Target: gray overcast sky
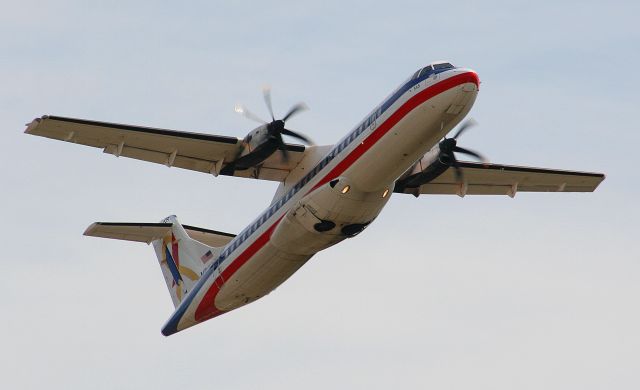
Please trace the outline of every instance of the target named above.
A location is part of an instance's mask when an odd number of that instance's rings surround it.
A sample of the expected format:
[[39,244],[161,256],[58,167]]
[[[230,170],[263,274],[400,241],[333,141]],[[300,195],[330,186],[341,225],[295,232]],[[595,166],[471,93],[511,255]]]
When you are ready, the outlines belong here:
[[[0,152],[4,249],[0,333],[0,377],[4,388],[100,389],[179,388],[251,389],[404,388],[463,389],[636,389],[640,387],[640,254],[638,232],[640,186],[635,159],[640,138],[637,124],[640,2],[635,1],[513,2],[243,2],[230,6],[211,1],[190,2],[26,1],[2,3],[0,18]],[[23,135],[24,124],[39,115],[52,114],[244,137],[254,124],[232,112],[239,101],[266,117],[259,89],[270,83],[277,114],[303,99],[312,109],[290,123],[322,144],[337,140],[415,69],[440,58],[477,70],[483,83],[472,115],[481,124],[463,137],[461,145],[482,151],[494,162],[605,172],[608,177],[595,194],[521,194],[515,197],[395,197],[366,233],[319,254],[281,287],[260,301],[166,339],[158,331],[173,309],[152,249],[146,245],[81,237],[85,227],[97,220],[154,222],[174,213],[185,223],[230,232],[240,231],[270,200],[276,184],[212,176],[103,155],[99,150]]]

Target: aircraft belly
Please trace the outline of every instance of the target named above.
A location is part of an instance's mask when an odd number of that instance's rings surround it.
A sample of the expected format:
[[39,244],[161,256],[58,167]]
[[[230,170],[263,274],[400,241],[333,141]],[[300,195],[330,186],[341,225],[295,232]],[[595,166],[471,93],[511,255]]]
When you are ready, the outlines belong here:
[[441,139],[445,135],[462,120],[469,111],[475,100],[477,90],[469,88],[468,84],[463,84],[433,97],[414,109],[406,115],[345,172],[345,176],[350,177],[357,186],[365,191],[379,191],[389,183],[393,182]]
[[225,311],[229,311],[254,301],[268,294],[285,281],[303,265],[311,256],[292,255],[278,249],[269,242],[263,247],[254,256],[237,270],[224,284],[217,295],[215,301],[216,308]]
[[346,177],[341,176],[321,186],[308,194],[293,205],[271,236],[271,243],[282,251],[287,253],[299,255],[311,255],[321,250],[325,249],[359,233],[374,220],[389,199],[388,193],[383,196],[383,192],[366,192],[362,191]]
[[[297,203],[280,222],[270,238],[269,242],[254,255],[225,281],[215,299],[215,307],[222,311],[230,311],[265,296],[285,281],[311,258],[315,253],[353,236],[344,232],[345,226],[362,225],[362,230],[377,216],[388,200],[390,196],[382,197],[382,193],[368,193],[360,191],[352,185],[351,190],[344,194],[340,191],[348,182],[346,178],[341,178],[336,185],[332,186],[328,183],[309,194]],[[321,220],[331,221],[336,226],[326,231],[319,232],[313,227]]]

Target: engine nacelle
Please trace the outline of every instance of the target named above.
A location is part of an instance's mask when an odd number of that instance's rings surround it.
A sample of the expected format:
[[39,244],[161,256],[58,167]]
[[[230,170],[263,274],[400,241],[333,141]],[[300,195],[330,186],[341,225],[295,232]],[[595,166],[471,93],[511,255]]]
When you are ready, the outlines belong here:
[[242,142],[242,146],[243,150],[240,156],[244,156],[250,154],[258,149],[267,142],[269,141],[269,136],[267,128],[267,124],[254,129],[245,136]]
[[433,180],[449,169],[450,161],[445,160],[449,157],[441,153],[439,145],[436,145],[408,170],[396,183],[394,188],[394,192],[403,192],[407,188],[416,188]]
[[272,154],[277,150],[278,146],[277,139],[271,135],[269,133],[267,125],[263,125],[253,130],[243,139],[241,152],[235,161],[235,170],[244,170],[258,165],[268,158]]
[[461,153],[472,157],[487,164],[488,160],[478,152],[457,146],[458,137],[476,123],[471,119],[462,124],[453,137],[444,139],[437,144],[427,153],[408,171],[397,181],[393,192],[405,192],[406,189],[415,189],[414,195],[418,197],[419,191],[416,190],[422,185],[430,182],[442,174],[451,167],[454,171],[457,181],[463,185],[463,176],[461,165],[456,157],[455,153]]

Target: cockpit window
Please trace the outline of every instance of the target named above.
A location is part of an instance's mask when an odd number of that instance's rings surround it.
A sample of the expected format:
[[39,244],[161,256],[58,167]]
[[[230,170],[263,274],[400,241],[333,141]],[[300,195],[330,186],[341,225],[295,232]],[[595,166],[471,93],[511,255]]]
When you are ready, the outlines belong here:
[[431,65],[427,66],[422,69],[416,74],[414,74],[414,78],[425,78],[429,77],[433,74],[436,74],[448,69],[456,68],[452,64],[448,63],[438,63]]
[[450,69],[455,67],[452,64],[448,63],[440,63],[438,64],[434,64],[433,67],[435,70],[446,69]]
[[431,73],[433,69],[434,68],[430,65],[421,70],[420,73],[419,77],[421,77]]

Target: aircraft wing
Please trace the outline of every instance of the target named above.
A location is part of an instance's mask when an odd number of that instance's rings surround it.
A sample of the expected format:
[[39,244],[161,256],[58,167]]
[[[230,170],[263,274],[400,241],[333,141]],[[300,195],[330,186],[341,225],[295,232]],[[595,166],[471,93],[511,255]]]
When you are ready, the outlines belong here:
[[432,181],[415,189],[407,188],[404,192],[417,196],[421,194],[456,194],[460,196],[471,195],[508,195],[512,197],[518,192],[593,192],[604,179],[605,174],[550,169],[493,164],[487,164],[459,161],[463,174],[464,185],[457,182],[453,168],[449,169]]
[[[100,148],[107,154],[126,157],[212,174],[217,176],[224,165],[235,158],[241,147],[242,140],[235,137],[222,136],[119,124],[53,116],[45,116],[35,119],[28,125],[24,133]],[[282,160],[281,153],[275,153],[266,160],[259,169],[237,170],[233,176],[278,181],[283,181],[289,173],[303,158],[305,146],[285,144],[290,156],[287,161]]]

